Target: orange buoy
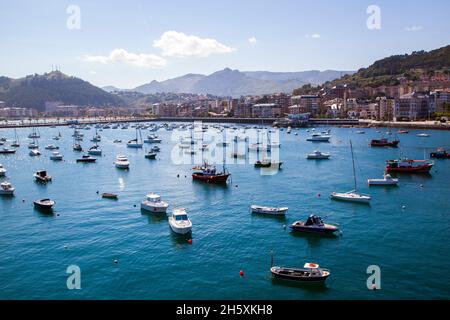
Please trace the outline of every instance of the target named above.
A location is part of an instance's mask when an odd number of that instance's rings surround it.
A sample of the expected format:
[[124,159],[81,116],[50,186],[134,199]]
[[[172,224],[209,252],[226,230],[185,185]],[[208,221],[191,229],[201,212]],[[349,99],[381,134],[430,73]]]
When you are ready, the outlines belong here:
[[242,278],[244,275],[244,271],[242,270],[241,269],[239,273]]

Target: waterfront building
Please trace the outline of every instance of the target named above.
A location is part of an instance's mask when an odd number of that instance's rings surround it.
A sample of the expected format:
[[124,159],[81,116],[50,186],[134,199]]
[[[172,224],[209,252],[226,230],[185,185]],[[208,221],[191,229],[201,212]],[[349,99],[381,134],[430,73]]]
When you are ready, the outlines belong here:
[[[318,95],[300,95],[298,96],[292,96],[290,100],[291,100],[292,107],[293,106],[297,105],[298,107],[299,112],[295,112],[297,113],[302,113],[306,112],[311,113],[314,117],[314,115],[318,114],[319,108],[319,101],[320,99]],[[290,111],[294,110],[295,111],[298,109],[294,108],[293,109],[289,109]]]
[[36,117],[38,114],[37,110],[32,108],[11,107],[6,107],[4,108],[0,108],[0,118],[13,119],[18,119],[25,118]]
[[450,113],[450,89],[439,89],[430,93],[430,112],[443,113]]
[[260,104],[254,104],[252,107],[252,117],[265,118],[278,117],[282,116],[282,110],[280,106],[276,104],[272,103],[262,103]]
[[396,120],[413,120],[426,119],[430,116],[429,101],[429,96],[423,93],[414,92],[400,96],[396,101],[395,106],[395,114]]

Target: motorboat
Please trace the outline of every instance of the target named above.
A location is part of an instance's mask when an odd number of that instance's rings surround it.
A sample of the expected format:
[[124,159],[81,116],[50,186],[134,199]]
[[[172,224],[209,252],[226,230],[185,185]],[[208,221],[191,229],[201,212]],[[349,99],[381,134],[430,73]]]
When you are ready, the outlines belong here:
[[34,176],[36,180],[36,181],[45,183],[48,182],[52,181],[52,177],[49,175],[48,174],[46,170],[42,170],[35,172],[33,176]]
[[432,135],[425,133],[421,133],[416,135],[418,136],[416,137],[429,137]]
[[63,155],[59,152],[55,151],[55,153],[54,151],[50,157],[50,160],[56,161],[60,161],[63,160]]
[[107,193],[102,193],[102,198],[109,199],[117,200],[118,199],[118,195],[117,194]]
[[162,201],[160,196],[154,193],[151,193],[146,196],[146,200],[144,200],[141,204],[141,209],[147,211],[157,213],[166,213],[166,211],[169,206],[170,205],[166,202]]
[[288,207],[271,207],[255,205],[251,205],[250,208],[252,212],[253,213],[258,214],[273,215],[280,216],[284,216],[288,210]]
[[1,163],[0,165],[0,177],[1,177],[5,176],[7,171]]
[[359,130],[361,131],[356,131],[356,134],[365,134],[365,131]]
[[115,164],[116,168],[121,169],[129,169],[130,164],[126,156],[122,155],[118,155],[114,164]]
[[161,147],[155,146],[153,147],[152,147],[151,151],[154,152],[160,152],[161,149],[159,148]]
[[123,141],[119,139],[117,139],[112,142],[114,143],[120,143]]
[[382,179],[368,179],[368,185],[371,186],[393,186],[398,185],[398,183],[399,179],[395,178],[391,178],[393,177],[389,174],[384,174]]
[[10,184],[12,183],[6,182],[2,182],[0,185],[0,195],[4,195],[5,196],[9,195],[9,196],[14,194],[15,188]]
[[149,135],[144,141],[144,143],[154,144],[155,143],[161,143],[162,141],[162,140],[158,138],[159,137],[153,135]]
[[407,134],[410,132],[407,130],[400,130],[399,129],[398,134]]
[[40,156],[41,154],[39,150],[37,149],[31,149],[29,153],[29,155],[33,157]]
[[73,150],[79,152],[83,151],[82,150],[82,146],[78,143],[75,143],[73,146]]
[[55,205],[55,201],[54,201],[50,199],[40,199],[42,200],[38,200],[34,201],[34,207],[37,209],[47,211],[51,211],[53,206]]
[[156,159],[156,155],[157,155],[155,152],[151,151],[145,154],[145,158],[148,159],[154,160]]
[[82,158],[77,159],[76,162],[79,163],[92,163],[96,162],[97,159],[92,157],[89,155],[83,155]]
[[303,268],[294,268],[275,266],[271,266],[270,270],[273,276],[280,279],[289,280],[300,282],[324,282],[330,275],[330,270],[321,268],[318,264],[312,263],[306,263]]
[[259,160],[254,163],[254,167],[259,168],[265,168],[276,167],[281,168],[283,162],[273,162],[269,159],[265,159],[260,161]]
[[226,183],[228,179],[231,174],[229,174],[224,165],[223,170],[222,172],[218,172],[215,166],[208,165],[206,162],[203,166],[192,168],[195,170],[193,174],[192,173],[193,180],[196,180],[208,183]]
[[59,148],[59,147],[52,144],[48,145],[44,148],[47,150],[58,150]]
[[388,160],[386,167],[386,173],[429,173],[434,164],[435,163],[425,160],[413,160],[405,158],[394,160]]
[[329,142],[329,141],[331,137],[330,135],[326,134],[317,133],[313,133],[311,136],[306,139],[307,141],[316,142]]
[[313,233],[328,234],[332,234],[340,229],[336,225],[325,224],[320,216],[314,215],[310,215],[306,221],[297,221],[293,223],[290,227],[293,231],[302,232]]
[[307,155],[307,159],[317,160],[328,159],[330,158],[331,154],[327,153],[323,153],[317,150],[314,151],[314,152]]
[[97,145],[96,145],[92,146],[92,147],[88,149],[88,154],[91,155],[100,156],[102,155],[102,151],[101,148]]
[[430,155],[431,158],[446,159],[450,159],[450,153],[449,153],[443,148],[438,148],[435,152],[431,152]]
[[189,219],[185,209],[183,208],[176,208],[178,209],[174,209],[171,215],[168,219],[168,222],[173,232],[180,234],[186,234],[192,231],[192,223]]
[[370,145],[373,147],[397,147],[400,142],[401,141],[397,140],[389,141],[388,139],[384,138],[380,139],[372,139]]
[[14,149],[10,149],[5,147],[5,148],[0,149],[0,154],[15,154],[16,150]]

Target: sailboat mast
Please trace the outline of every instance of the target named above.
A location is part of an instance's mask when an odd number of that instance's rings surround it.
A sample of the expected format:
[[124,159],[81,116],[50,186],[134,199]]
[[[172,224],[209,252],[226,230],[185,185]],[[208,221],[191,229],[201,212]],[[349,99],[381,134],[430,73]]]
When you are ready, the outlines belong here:
[[353,151],[352,142],[350,139],[350,143],[352,158],[353,173],[354,177],[354,189],[356,192],[357,188],[356,176],[355,167],[354,156]]

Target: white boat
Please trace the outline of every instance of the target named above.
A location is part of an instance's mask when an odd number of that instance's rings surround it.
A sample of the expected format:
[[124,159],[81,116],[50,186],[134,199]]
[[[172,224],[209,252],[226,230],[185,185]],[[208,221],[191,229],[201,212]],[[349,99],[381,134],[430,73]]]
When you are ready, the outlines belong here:
[[44,148],[47,150],[58,150],[59,148],[59,147],[52,144],[48,145]]
[[143,148],[142,137],[140,129],[136,129],[136,138],[129,141],[128,140],[127,147],[130,148]]
[[38,147],[38,146],[37,142],[33,141],[34,142],[30,142],[28,145],[28,148],[31,149],[37,149]]
[[158,138],[159,137],[153,135],[149,135],[145,141],[144,139],[144,143],[154,144],[157,143],[161,143],[162,141],[162,140]]
[[331,155],[332,154],[327,153],[323,153],[317,150],[307,155],[307,159],[329,159]]
[[307,141],[318,142],[329,142],[329,141],[331,137],[332,136],[328,135],[317,133],[313,133],[310,137],[306,139]]
[[251,209],[252,213],[261,214],[271,215],[284,216],[288,210],[288,207],[269,207],[265,206],[251,205]]
[[354,184],[354,190],[344,193],[334,192],[330,194],[331,199],[344,201],[351,202],[366,203],[366,204],[370,203],[371,197],[370,195],[359,193],[357,190],[357,186],[356,175],[354,157],[352,143],[350,139],[350,144],[352,159],[353,170]]
[[13,195],[15,188],[11,185],[12,184],[8,182],[4,182],[0,184],[0,195]]
[[141,204],[141,209],[147,211],[157,213],[166,213],[166,211],[169,206],[170,205],[166,202],[162,201],[160,196],[156,194],[152,193],[151,193],[146,196],[146,200],[144,200]]
[[60,152],[56,151],[55,152],[54,151],[50,157],[50,160],[57,161],[61,161],[63,160],[63,156]]
[[7,171],[1,163],[0,165],[0,177],[1,177],[5,176]]
[[91,155],[101,156],[102,155],[102,151],[101,149],[98,145],[94,145],[96,146],[92,146],[88,151],[88,154]]
[[380,185],[397,185],[399,180],[400,179],[395,178],[391,178],[393,177],[389,174],[384,174],[383,179],[368,179],[368,185],[370,186],[375,185],[373,186]]
[[38,171],[33,175],[38,182],[48,182],[52,180],[52,177],[49,175],[48,174],[46,170],[42,170]]
[[115,164],[116,168],[123,169],[129,169],[129,166],[130,164],[126,156],[122,155],[118,155],[116,158]]
[[430,134],[424,133],[419,133],[421,134],[417,134],[417,137],[430,137]]
[[38,156],[42,155],[41,154],[39,150],[37,149],[31,149],[29,153],[29,155],[33,157]]
[[173,232],[180,234],[186,234],[192,231],[192,222],[190,221],[184,208],[180,208],[178,209],[174,209],[171,215],[168,220],[168,222]]

